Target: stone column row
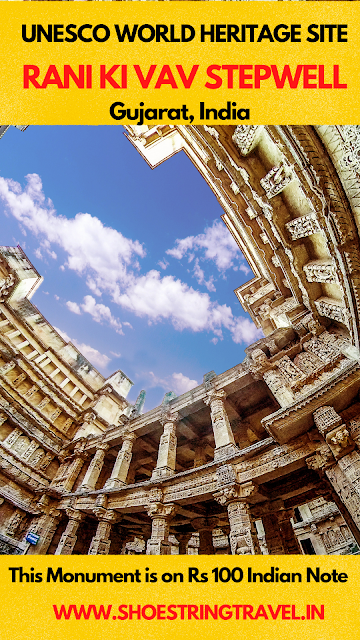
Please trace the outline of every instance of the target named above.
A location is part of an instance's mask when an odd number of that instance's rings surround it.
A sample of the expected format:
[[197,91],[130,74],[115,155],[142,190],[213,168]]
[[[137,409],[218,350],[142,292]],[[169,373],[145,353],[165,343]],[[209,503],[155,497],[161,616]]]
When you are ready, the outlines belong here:
[[[111,476],[105,484],[105,488],[115,488],[125,485],[132,456],[132,452],[133,444],[136,438],[135,434],[129,432],[124,434],[123,439],[123,443],[115,461]],[[60,467],[58,472],[51,485],[65,492],[71,491],[87,457],[86,453],[82,451],[75,454],[70,460],[66,460]],[[109,445],[100,443],[97,447],[97,449],[91,460],[79,489],[87,491],[91,491],[95,490],[96,484],[101,473]]]
[[[210,408],[215,444],[214,460],[229,456],[238,452],[227,413],[224,404],[226,396],[225,391],[212,389],[208,392],[205,402]],[[179,419],[179,413],[166,409],[160,419],[163,429],[158,450],[157,463],[152,475],[152,479],[158,479],[171,476],[176,472],[176,451],[177,443],[176,430]],[[127,484],[128,475],[132,456],[133,445],[136,439],[135,432],[125,431],[122,436],[123,442],[114,464],[110,478],[105,483],[105,489],[112,489],[121,487]],[[87,455],[83,450],[75,451],[74,455],[63,463],[53,481],[52,486],[65,492],[70,492],[82,468]],[[79,490],[93,491],[101,472],[109,445],[100,443],[87,469]],[[200,455],[199,446],[194,464],[204,464],[205,458]]]
[[[205,399],[205,403],[210,406],[211,420],[215,442],[215,449],[214,458],[216,459],[238,453],[227,412],[224,405],[226,395],[223,390],[210,389]],[[177,444],[176,429],[180,418],[178,412],[171,411],[167,406],[160,418],[160,422],[163,426],[163,432],[161,436],[158,451],[157,462],[152,474],[153,480],[171,476],[176,472],[176,450]],[[106,483],[105,488],[116,488],[126,484],[132,453],[132,448],[136,436],[132,431],[124,435],[123,445],[116,459],[110,479]],[[199,457],[198,450],[195,464],[203,463],[204,458]],[[83,488],[89,488],[89,482],[86,475],[83,484]],[[94,471],[87,472],[92,475]]]
[[[247,483],[222,489],[214,497],[221,504],[227,507],[229,522],[229,539],[232,554],[261,554],[253,518],[250,512],[250,505],[247,500],[256,489],[252,483]],[[267,546],[270,554],[297,554],[301,552],[290,521],[290,513],[284,510],[277,513],[268,514],[262,517],[265,533]],[[146,551],[147,555],[167,555],[171,553],[171,545],[169,541],[170,523],[176,512],[176,506],[172,504],[164,504],[160,502],[151,502],[146,510],[152,521],[151,536],[148,541]],[[90,543],[89,555],[108,554],[111,542],[110,537],[113,525],[120,520],[121,516],[110,509],[98,508],[94,512],[99,521],[95,535]],[[55,552],[56,555],[68,555],[72,553],[77,540],[77,531],[84,517],[82,513],[73,508],[66,511],[69,520]],[[214,554],[214,550],[212,532],[219,522],[217,517],[197,517],[190,523],[199,534],[200,543],[199,554]],[[41,521],[42,527],[47,526],[49,533],[49,544],[55,530],[58,517],[52,519],[47,516]],[[191,531],[177,536],[180,544],[179,553],[186,553],[187,544],[192,535]]]
[[[121,516],[113,510],[99,507],[94,509],[94,513],[98,520],[96,532],[91,541],[88,553],[88,555],[105,555],[109,553],[111,544],[111,536],[113,525],[121,520]],[[85,514],[76,509],[70,508],[65,511],[68,517],[68,523],[61,537],[54,555],[71,555],[77,542],[77,536],[79,527],[85,518]],[[37,546],[28,550],[37,553],[46,553],[53,537],[61,517],[61,511],[55,512],[54,511],[47,515],[45,513],[38,521],[37,525],[31,529],[40,535],[40,540]],[[118,549],[118,554],[122,549]]]
[[[235,443],[234,437],[224,403],[226,396],[225,390],[217,390],[212,388],[208,391],[204,400],[205,404],[210,407],[211,421],[215,443],[214,459],[216,460],[236,454],[239,450]],[[176,449],[177,443],[176,432],[177,424],[180,418],[178,412],[173,412],[168,408],[161,417],[160,421],[163,426],[163,433],[160,439],[158,452],[157,463],[152,475],[152,479],[156,479],[173,475],[176,470]],[[194,466],[199,466],[205,463],[205,458],[198,445],[195,455]]]
[[[315,422],[327,442],[307,462],[309,467],[318,471],[327,477],[336,495],[345,519],[352,522],[351,531],[357,530],[356,540],[360,539],[360,454],[351,441],[350,434],[336,413],[325,408],[315,415]],[[258,489],[251,483],[239,484],[230,464],[218,469],[219,491],[213,496],[219,503],[227,507],[230,530],[230,546],[233,554],[250,554],[259,553],[259,546],[250,507],[253,495]],[[284,509],[274,512],[270,512],[262,516],[267,546],[270,554],[292,554],[301,552],[290,521],[291,511]],[[147,547],[147,554],[170,554],[169,532],[171,519],[177,510],[174,504],[163,504],[161,490],[155,489],[147,510],[152,522],[152,531]],[[160,475],[175,472],[174,444],[175,416],[167,415],[164,421],[164,431],[158,457],[157,469]],[[106,509],[96,514],[99,520],[98,528],[91,545],[89,553],[109,553],[111,526],[114,522],[114,514]],[[119,453],[108,485],[115,487],[124,483],[130,463],[134,434],[128,434]],[[68,512],[69,521],[56,552],[64,554],[72,553],[76,540],[76,533],[83,516],[71,508]],[[198,518],[191,523],[200,533],[200,553],[213,553],[212,531],[216,525],[216,519]],[[94,489],[106,451],[105,447],[97,451],[81,486]],[[221,424],[220,431],[221,435],[216,441],[217,449],[227,446],[222,438],[225,434],[225,441],[230,438],[229,423],[224,419],[218,397],[213,397],[213,413],[221,416],[213,421]],[[43,525],[51,532],[55,521],[45,520]],[[71,462],[69,469],[76,464],[76,460]]]
[[[157,501],[153,501],[148,505],[147,512],[152,521],[151,536],[148,541],[147,546],[146,553],[150,555],[166,555],[171,553],[171,545],[169,541],[170,522],[176,511],[176,507],[172,504],[164,504]],[[91,542],[89,550],[89,555],[105,554],[109,553],[111,543],[110,536],[113,525],[120,520],[121,516],[112,510],[100,507],[93,510],[99,521],[95,535]],[[66,512],[69,519],[68,523],[55,552],[56,555],[68,555],[72,553],[76,543],[78,529],[85,515],[76,509],[67,509]]]

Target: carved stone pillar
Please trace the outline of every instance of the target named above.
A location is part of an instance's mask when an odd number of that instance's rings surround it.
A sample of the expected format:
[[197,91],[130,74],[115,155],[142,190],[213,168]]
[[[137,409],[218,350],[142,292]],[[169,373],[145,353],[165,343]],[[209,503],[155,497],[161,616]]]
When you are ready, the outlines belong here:
[[84,456],[76,456],[69,464],[65,464],[61,467],[62,473],[60,477],[56,478],[53,484],[59,489],[65,492],[70,492],[75,482],[78,477],[83,466],[85,460]]
[[188,532],[184,533],[176,533],[176,539],[178,540],[179,544],[179,554],[181,555],[185,555],[188,553],[187,548],[188,543],[190,539],[193,535],[193,532]]
[[62,535],[57,548],[54,555],[71,555],[76,543],[77,539],[77,532],[80,524],[84,517],[84,514],[77,510],[69,508],[66,512],[69,519],[68,523],[64,532]]
[[179,414],[176,412],[165,412],[159,421],[163,424],[164,429],[159,443],[157,463],[152,475],[152,479],[154,479],[171,476],[175,473],[176,463],[176,447],[177,443],[176,432],[176,424],[179,418]]
[[88,555],[105,555],[109,553],[111,542],[110,538],[112,527],[117,518],[117,514],[115,514],[113,510],[109,510],[102,508],[95,508],[94,512],[99,521],[95,535],[92,539],[89,549]]
[[268,553],[272,555],[300,554],[301,550],[290,520],[292,516],[292,511],[283,509],[283,510],[262,515],[262,521],[265,533],[265,537]]
[[348,454],[354,449],[355,445],[345,424],[342,424],[342,419],[331,406],[323,406],[316,410],[313,415],[315,424],[329,446],[335,458],[338,459],[342,458]]
[[85,440],[81,440],[75,445],[74,454],[64,459],[51,483],[51,487],[63,492],[70,492],[72,489],[79,475],[88,454],[84,450],[85,444]]
[[286,407],[294,402],[294,395],[290,387],[285,380],[281,374],[276,371],[272,370],[268,370],[263,373],[263,378],[270,390],[281,407]]
[[158,502],[153,502],[148,507],[147,511],[152,520],[152,527],[151,538],[148,540],[146,554],[149,555],[167,555],[171,553],[171,545],[168,540],[170,527],[170,521],[175,513],[176,507],[172,504],[165,505]]
[[224,390],[219,390],[211,389],[207,394],[207,396],[204,401],[210,407],[211,413],[211,420],[213,429],[215,444],[214,459],[216,460],[237,453],[239,450],[235,443],[230,423],[224,404],[226,394]]
[[260,348],[256,348],[251,353],[248,364],[250,370],[256,379],[263,379],[281,407],[288,406],[293,403],[295,398],[291,386],[290,380],[297,377],[303,375],[300,369],[293,364],[290,359],[282,358],[283,364],[283,371],[279,370],[275,365],[271,363],[265,353]]
[[214,517],[200,517],[192,520],[191,525],[198,531],[199,535],[199,549],[198,553],[201,554],[213,555],[215,551],[213,543],[213,529],[217,526],[218,522],[218,518]]
[[248,501],[251,495],[257,491],[257,487],[252,482],[248,482],[241,485],[236,483],[222,488],[214,495],[214,499],[218,501],[222,506],[227,506],[229,520],[230,530],[229,540],[232,554],[239,554],[243,555],[260,554],[260,550],[254,522],[250,512],[250,508]]
[[338,465],[341,470],[346,478],[349,484],[360,497],[360,453],[356,450],[344,456],[338,461]]
[[48,513],[43,514],[30,528],[31,532],[36,533],[41,537],[36,545],[30,545],[26,555],[33,555],[46,554],[51,543],[61,518],[61,511],[52,508]]
[[5,527],[5,532],[9,537],[13,537],[20,534],[23,529],[25,523],[27,518],[27,513],[18,508],[17,508],[10,518]]
[[98,479],[102,469],[105,458],[106,452],[110,445],[100,443],[97,447],[97,450],[91,461],[87,470],[80,488],[80,490],[86,490],[91,491],[95,489],[96,483]]
[[360,499],[358,494],[349,482],[341,470],[338,465],[336,465],[326,470],[326,475],[330,482],[334,490],[333,498],[340,512],[344,518],[359,546],[360,544]]
[[[316,454],[307,460],[308,466],[327,476],[335,493],[334,499],[356,540],[360,545],[360,453],[355,447],[355,443],[350,434],[354,430],[354,426],[348,428],[342,423],[342,419],[331,406],[322,406],[313,413],[316,426],[327,442]],[[355,436],[359,436],[356,429]],[[338,460],[336,465],[334,458]]]
[[127,481],[128,473],[132,457],[132,453],[133,445],[136,439],[136,435],[132,432],[128,432],[123,435],[123,441],[122,446],[118,454],[110,477],[106,482],[104,488],[108,489],[120,487],[126,485]]
[[314,549],[316,555],[327,555],[328,553],[326,545],[324,539],[325,541],[326,531],[320,531],[315,523],[311,527],[311,541],[313,545]]
[[338,466],[344,476],[350,488],[360,496],[360,453],[355,447],[355,443],[351,436],[354,435],[357,440],[360,434],[352,422],[348,430],[345,424],[342,424],[342,419],[331,406],[323,406],[314,412],[314,420],[317,427],[325,439],[333,455],[338,461]]
[[323,445],[315,454],[307,459],[306,463],[309,468],[318,472],[320,476],[327,478],[333,491],[332,497],[349,527],[358,544],[360,544],[360,496],[341,468],[340,465],[341,460],[336,464],[332,451],[328,445]]
[[229,535],[231,550],[232,554],[260,554],[260,552],[255,527],[250,514],[250,507],[246,502],[240,501],[233,501],[228,504],[228,513],[230,528],[230,537]]

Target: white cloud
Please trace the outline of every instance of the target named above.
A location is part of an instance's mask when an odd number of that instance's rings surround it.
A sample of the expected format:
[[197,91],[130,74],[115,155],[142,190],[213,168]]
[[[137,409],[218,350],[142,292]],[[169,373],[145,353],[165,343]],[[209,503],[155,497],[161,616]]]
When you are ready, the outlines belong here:
[[[243,263],[239,265],[238,269],[243,272],[247,275],[251,273],[251,271],[249,267],[245,264]],[[235,268],[234,269],[235,271]],[[237,268],[236,269],[237,271]]]
[[102,295],[102,291],[101,290],[97,285],[93,278],[92,278],[89,276],[88,275],[86,282],[87,285],[90,290],[96,295],[100,297]]
[[41,247],[39,247],[35,250],[35,254],[38,259],[44,260],[44,257],[42,251],[46,251],[44,252],[53,259],[57,260],[57,255],[51,248],[50,242],[46,239],[41,241]]
[[203,270],[201,268],[199,264],[199,260],[200,259],[196,258],[193,271],[194,275],[194,276],[199,284],[204,284],[209,291],[213,292],[217,291],[213,283],[214,279],[212,275],[207,282],[205,279],[205,274]]
[[247,318],[234,318],[234,321],[230,329],[232,336],[234,342],[238,344],[242,342],[249,344],[259,339],[264,335],[261,329],[257,329],[254,323]]
[[183,239],[176,239],[176,246],[172,249],[167,250],[166,253],[177,259],[182,259],[186,253],[196,245],[196,239],[200,236],[189,236]]
[[71,342],[89,361],[96,366],[105,368],[111,360],[107,355],[103,354],[93,347],[84,343],[81,343],[75,339],[69,337],[67,333],[56,327],[53,328],[57,331],[63,338],[66,342]]
[[101,303],[96,303],[96,300],[92,296],[88,295],[84,297],[84,301],[81,305],[81,309],[85,312],[90,314],[96,322],[101,322],[106,321],[115,329],[117,333],[123,335],[122,326],[120,321],[113,316],[110,309],[105,305]]
[[181,373],[172,373],[172,379],[174,392],[180,395],[196,387],[199,383],[195,380],[193,380]]
[[[178,330],[210,331],[221,340],[224,328],[228,330],[236,343],[250,341],[259,334],[251,321],[234,317],[231,310],[227,305],[212,301],[208,293],[198,291],[171,275],[161,277],[160,272],[152,270],[143,275],[139,274],[140,265],[138,259],[145,256],[145,249],[138,241],[127,238],[115,229],[104,226],[100,220],[87,213],[80,213],[70,219],[56,213],[51,200],[45,198],[40,177],[36,174],[28,174],[26,186],[23,190],[19,183],[0,177],[0,197],[14,217],[25,227],[40,238],[40,247],[35,251],[40,260],[46,253],[55,259],[56,255],[51,248],[55,244],[67,254],[66,263],[59,268],[64,271],[67,267],[85,278],[92,293],[99,296],[105,293],[109,294],[114,302],[151,322],[167,320]],[[166,253],[180,259],[186,254],[190,261],[194,261],[195,251],[203,250],[203,259],[213,260],[221,272],[240,262],[241,255],[235,242],[221,221],[216,221],[202,234],[176,241],[175,247]],[[122,325],[107,306],[97,302],[93,296],[89,295],[80,303],[68,301],[67,306],[74,313],[88,313],[98,322],[106,322],[118,332],[122,334]],[[193,272],[198,281],[204,284],[211,293],[215,290],[212,277],[206,281],[198,259],[195,259]]]
[[149,378],[150,386],[155,387],[162,387],[166,391],[174,391],[177,395],[181,395],[194,388],[200,384],[195,380],[191,379],[182,373],[180,372],[175,372],[171,375],[164,378],[157,377],[152,371],[148,371],[147,377]]
[[169,266],[169,262],[165,260],[161,261],[161,259],[158,263],[158,264],[164,271]]
[[[80,315],[84,312],[90,314],[96,322],[102,323],[104,321],[108,322],[119,334],[123,335],[122,326],[121,322],[113,316],[109,307],[101,303],[97,303],[94,297],[87,294],[84,298],[83,303],[79,304],[71,301],[67,301],[66,304],[69,310],[76,314]],[[124,323],[128,325],[130,323]]]
[[222,325],[227,326],[231,321],[232,313],[230,308],[225,305],[220,305],[216,302],[212,302],[208,294],[199,292],[173,276],[161,277],[158,271],[153,270],[142,276],[135,277],[125,293],[116,297],[115,301],[139,316],[145,316],[154,321],[158,321],[162,319],[169,319],[177,330],[190,329],[196,332],[206,330],[219,331]]
[[[36,174],[28,174],[26,187],[23,191],[20,184],[10,179],[0,178],[0,196],[16,219],[31,231],[34,235],[42,237],[41,247],[48,252],[50,243],[54,243],[61,247],[67,254],[66,266],[80,274],[92,274],[94,285],[101,290],[107,290],[120,280],[126,281],[126,269],[133,261],[135,256],[145,256],[145,251],[141,244],[125,237],[118,231],[112,228],[104,226],[99,219],[86,213],[79,213],[73,218],[69,219],[56,213],[51,200],[45,198],[40,177]],[[42,253],[37,250],[39,259]]]
[[111,360],[107,355],[101,353],[96,349],[87,344],[81,343],[77,341],[73,341],[74,344],[79,350],[89,361],[97,366],[105,368]]
[[81,315],[81,310],[79,306],[76,302],[68,301],[67,300],[66,305],[71,312],[77,314],[77,315]]
[[[235,241],[222,221],[215,220],[212,226],[205,229],[204,233],[196,236],[189,236],[183,239],[177,239],[174,248],[166,251],[167,254],[177,259],[181,259],[188,254],[189,251],[196,251],[203,250],[203,257],[214,262],[218,270],[222,272],[232,267],[236,266],[235,261],[238,262],[242,259],[242,255]],[[187,257],[193,260],[193,252]]]

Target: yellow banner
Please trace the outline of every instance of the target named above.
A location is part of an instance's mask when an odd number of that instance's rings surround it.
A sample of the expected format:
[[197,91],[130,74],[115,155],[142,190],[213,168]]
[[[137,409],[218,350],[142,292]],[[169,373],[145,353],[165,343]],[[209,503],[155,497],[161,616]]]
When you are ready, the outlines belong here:
[[2,51],[0,62],[0,115],[3,123],[47,124],[175,124],[223,124],[239,122],[246,124],[310,124],[317,122],[332,124],[356,124],[360,119],[359,89],[360,7],[358,2],[173,2],[75,3],[0,2],[0,32]]
[[280,640],[295,637],[308,640],[357,638],[359,634],[360,614],[358,604],[358,558],[346,556],[311,557],[300,556],[194,556],[32,556],[3,556],[0,560],[2,595],[2,639],[7,640],[49,638],[56,640],[73,637],[88,640],[111,636],[142,640],[205,637],[209,640],[240,637],[245,640],[257,637]]

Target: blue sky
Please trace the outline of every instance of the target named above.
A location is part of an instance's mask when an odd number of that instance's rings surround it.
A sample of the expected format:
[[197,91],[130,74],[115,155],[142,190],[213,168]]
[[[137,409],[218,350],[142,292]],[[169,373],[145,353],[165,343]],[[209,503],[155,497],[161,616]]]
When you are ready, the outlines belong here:
[[251,271],[220,218],[222,210],[211,190],[182,151],[152,171],[124,135],[122,127],[59,127],[31,126],[24,133],[11,127],[0,141],[0,245],[20,244],[45,280],[32,299],[46,318],[80,349],[106,377],[120,367],[135,384],[128,398],[133,401],[143,387],[147,392],[145,411],[159,404],[167,391],[174,390],[178,395],[201,383],[203,374],[211,370],[220,373],[242,361],[246,344],[259,337],[254,326],[244,313],[233,292],[235,288],[252,277]]

